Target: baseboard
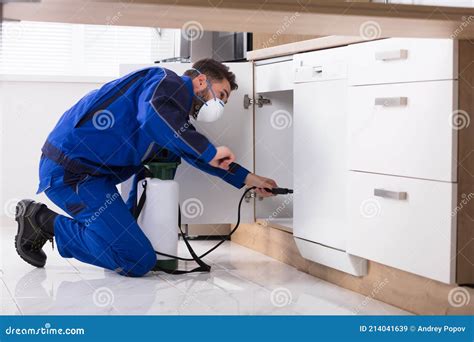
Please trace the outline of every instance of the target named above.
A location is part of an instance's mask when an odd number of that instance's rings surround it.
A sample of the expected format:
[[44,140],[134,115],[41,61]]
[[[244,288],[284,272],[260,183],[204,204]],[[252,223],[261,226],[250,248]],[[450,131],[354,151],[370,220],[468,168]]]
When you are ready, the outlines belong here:
[[[282,230],[256,224],[242,224],[232,237],[232,241],[251,249],[255,250],[294,267],[304,272],[337,285],[362,294],[370,298],[376,299],[416,314],[425,315],[472,315],[474,311],[474,289],[463,287],[461,291],[457,286],[452,286],[373,262],[368,261],[367,276],[357,277],[308,260],[304,259],[298,250],[292,234]],[[468,296],[469,301],[464,301],[465,305],[459,306],[459,295],[460,291]]]

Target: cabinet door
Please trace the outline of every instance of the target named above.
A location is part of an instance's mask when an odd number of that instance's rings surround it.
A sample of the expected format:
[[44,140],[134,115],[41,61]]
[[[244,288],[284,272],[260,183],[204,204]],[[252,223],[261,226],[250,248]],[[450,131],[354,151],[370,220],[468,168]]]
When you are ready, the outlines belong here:
[[452,183],[383,175],[361,172],[350,172],[349,183],[348,208],[352,228],[349,234],[349,253],[393,267],[446,283],[454,283],[455,275],[456,249],[456,210],[455,205],[457,189],[456,183]]
[[255,93],[284,91],[293,89],[293,63],[290,57],[285,57],[283,61],[279,58],[256,62],[254,75],[255,87]]
[[347,187],[346,119],[346,102],[347,84],[346,80],[331,80],[322,82],[312,82],[295,84],[294,95],[294,175],[295,190],[294,201],[294,236],[303,239],[341,250],[346,250],[347,231],[346,208],[345,200]]
[[[274,179],[280,187],[293,188],[293,90],[257,94],[271,101],[271,103],[255,108],[255,170],[257,174]],[[263,199],[256,199],[256,215],[257,219],[263,219],[267,223],[271,223],[280,225],[290,229],[292,225],[293,209],[292,196],[274,196]],[[255,80],[257,88],[259,80]]]
[[348,126],[349,134],[349,166],[351,170],[363,171],[451,182],[456,182],[457,161],[457,131],[449,124],[449,120],[457,106],[456,99],[453,93],[457,87],[457,81],[447,80],[443,81],[403,83],[369,86],[350,87],[348,96],[349,110]]
[[391,83],[440,80],[453,79],[457,78],[457,41],[453,39],[428,39],[406,38],[390,38],[350,45],[348,49],[350,57],[349,62],[349,85],[365,85]]
[[[187,224],[216,224],[235,223],[237,219],[237,208],[238,202],[243,192],[216,177],[207,174],[189,165],[184,160],[178,168],[175,179],[180,184],[180,199],[182,214],[182,223]],[[233,91],[225,108],[225,112],[222,118],[213,123],[195,123],[196,129],[210,139],[215,146],[226,145],[236,154],[237,162],[252,172],[254,168],[253,157],[253,108],[244,109],[243,100],[244,94],[253,94],[252,63],[226,63],[235,74],[239,90]],[[254,201],[247,202],[243,201],[241,215],[241,222],[254,222]],[[163,63],[154,66],[167,68],[181,74],[191,67],[191,63]],[[131,71],[144,67],[144,65],[123,65],[121,69],[121,74],[125,74]]]

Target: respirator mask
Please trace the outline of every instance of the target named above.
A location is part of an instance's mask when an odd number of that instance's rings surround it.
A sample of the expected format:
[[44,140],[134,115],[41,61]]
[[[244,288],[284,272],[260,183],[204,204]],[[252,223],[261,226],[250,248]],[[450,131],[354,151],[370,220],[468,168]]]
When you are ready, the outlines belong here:
[[[224,102],[220,99],[217,98],[213,90],[210,81],[206,80],[207,85],[207,89],[212,93],[213,98],[207,101],[201,97],[197,95],[194,96],[202,102],[200,109],[195,114],[197,115],[196,120],[200,122],[212,122],[216,121],[221,118],[224,112]],[[201,74],[198,69],[192,69],[195,70],[200,74]]]

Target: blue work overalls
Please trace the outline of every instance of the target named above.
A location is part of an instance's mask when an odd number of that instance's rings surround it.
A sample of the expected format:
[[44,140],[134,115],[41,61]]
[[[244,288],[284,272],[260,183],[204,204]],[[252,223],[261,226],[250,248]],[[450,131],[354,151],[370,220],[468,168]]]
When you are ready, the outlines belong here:
[[151,244],[130,212],[136,201],[136,185],[132,190],[126,204],[119,195],[116,185],[139,173],[145,160],[164,148],[173,158],[182,158],[199,169],[219,177],[238,188],[242,187],[249,171],[234,162],[228,171],[212,167],[208,163],[215,156],[216,148],[188,122],[194,95],[192,81],[189,77],[176,75],[173,71],[162,68],[145,68],[106,84],[99,89],[90,92],[64,114],[48,137],[43,147],[39,171],[40,183],[37,193],[45,192],[50,199],[73,218],[60,215],[55,219],[54,229],[58,251],[62,257],[73,257],[83,262],[114,270],[123,275],[142,276],[152,269],[156,261],[156,256]]

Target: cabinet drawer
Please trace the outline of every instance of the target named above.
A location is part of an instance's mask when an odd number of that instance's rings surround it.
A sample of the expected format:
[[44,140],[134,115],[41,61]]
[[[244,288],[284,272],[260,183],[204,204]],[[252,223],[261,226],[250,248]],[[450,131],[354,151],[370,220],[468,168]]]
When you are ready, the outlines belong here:
[[349,181],[348,201],[349,219],[352,225],[350,230],[347,253],[363,257],[387,265],[446,283],[453,283],[455,275],[455,259],[456,241],[454,208],[456,199],[456,184],[358,172],[350,172]]
[[450,119],[457,102],[456,95],[457,81],[434,81],[428,82],[350,87],[348,103],[349,157],[349,169],[353,170],[364,171],[452,182],[456,181],[456,167],[457,131],[453,129],[450,123]]
[[[276,91],[290,90],[293,89],[293,64],[292,60],[285,60],[287,61],[269,62],[266,64],[257,64],[255,67],[255,92],[258,93]],[[267,63],[267,61],[257,62],[260,63]]]
[[402,38],[392,38],[357,44],[349,46],[350,61],[349,66],[349,84],[356,85],[390,83],[415,81],[453,79],[457,79],[457,44],[455,40],[447,39],[424,39]]
[[343,79],[347,79],[347,47],[341,47],[332,49],[309,52],[295,55],[293,60],[294,68],[294,82],[297,83],[312,82],[332,80]]

